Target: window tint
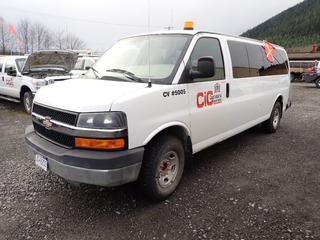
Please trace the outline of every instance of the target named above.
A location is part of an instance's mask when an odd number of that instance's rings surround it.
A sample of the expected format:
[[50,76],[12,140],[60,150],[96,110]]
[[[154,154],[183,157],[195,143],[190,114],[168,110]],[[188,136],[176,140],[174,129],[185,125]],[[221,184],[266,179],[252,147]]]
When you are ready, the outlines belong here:
[[248,44],[246,44],[249,59],[250,75],[253,77],[260,76],[260,72],[263,65],[264,58],[262,48],[260,45]]
[[229,48],[231,56],[233,69],[233,74],[234,78],[240,78],[261,76],[276,75],[288,74],[288,61],[287,56],[284,50],[279,49],[275,49],[275,62],[273,63],[267,60],[266,54],[264,49],[262,45],[253,44],[234,41],[228,41]]
[[219,40],[212,38],[200,38],[197,42],[195,46],[190,59],[190,63],[193,70],[197,71],[197,67],[198,61],[199,58],[207,56],[213,57],[215,64],[216,67],[215,76],[209,79],[194,79],[194,81],[205,81],[216,80],[220,80],[225,78],[225,74],[223,58]]
[[241,78],[250,77],[250,71],[248,57],[246,46],[246,44],[241,42],[233,41],[228,41],[228,44],[230,52],[232,62],[233,72],[233,77],[236,78]]
[[265,53],[262,47],[263,46],[261,46],[263,53],[264,58],[263,59],[263,65],[260,71],[260,76],[275,75],[289,74],[288,73],[288,60],[284,52],[281,54],[279,49],[275,49],[275,56],[274,54],[275,59],[274,63],[269,62],[266,57]]
[[12,70],[16,70],[16,68],[15,64],[13,60],[7,60],[5,66],[5,73],[8,73],[9,69],[12,68]]

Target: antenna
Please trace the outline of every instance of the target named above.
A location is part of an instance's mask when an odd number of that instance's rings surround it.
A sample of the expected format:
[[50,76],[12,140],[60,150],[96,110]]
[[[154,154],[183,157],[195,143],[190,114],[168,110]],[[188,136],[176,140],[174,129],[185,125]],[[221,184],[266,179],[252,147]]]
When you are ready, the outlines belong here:
[[[148,62],[148,87],[151,88],[152,86],[151,78],[150,74],[151,76],[150,61],[150,35],[148,35]],[[148,34],[150,31],[150,0],[148,0]]]

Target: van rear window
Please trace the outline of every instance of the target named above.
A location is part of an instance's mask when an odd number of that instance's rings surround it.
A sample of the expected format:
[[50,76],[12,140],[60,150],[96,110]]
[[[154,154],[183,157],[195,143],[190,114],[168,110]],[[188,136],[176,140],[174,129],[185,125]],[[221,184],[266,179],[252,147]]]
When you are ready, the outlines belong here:
[[233,69],[233,78],[241,78],[261,76],[277,75],[281,75],[288,74],[288,60],[285,51],[279,49],[275,49],[275,62],[273,63],[269,62],[267,59],[262,45],[246,43],[241,42],[237,41],[228,41],[228,44],[231,56]]

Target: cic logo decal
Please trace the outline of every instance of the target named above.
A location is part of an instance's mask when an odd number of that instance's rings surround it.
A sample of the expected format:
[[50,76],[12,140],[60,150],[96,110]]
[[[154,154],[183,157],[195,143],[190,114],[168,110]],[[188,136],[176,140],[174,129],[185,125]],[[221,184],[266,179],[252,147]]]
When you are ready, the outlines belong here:
[[211,90],[203,92],[198,92],[196,96],[196,102],[197,108],[201,108],[208,107],[218,104],[222,103],[222,100],[221,87],[220,83],[217,83],[213,85],[214,90]]
[[51,121],[51,118],[49,117],[45,117],[42,122],[43,126],[47,129],[48,129],[52,128],[53,124]]

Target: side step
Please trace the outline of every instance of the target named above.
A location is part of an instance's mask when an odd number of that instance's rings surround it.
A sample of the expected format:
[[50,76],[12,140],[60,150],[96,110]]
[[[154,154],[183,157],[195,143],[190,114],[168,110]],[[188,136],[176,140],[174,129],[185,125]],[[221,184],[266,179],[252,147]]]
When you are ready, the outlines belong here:
[[21,101],[15,98],[8,97],[6,96],[1,96],[0,94],[0,98],[6,100],[18,103],[22,102]]

